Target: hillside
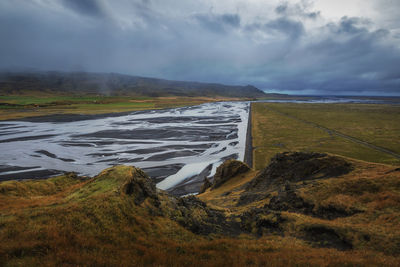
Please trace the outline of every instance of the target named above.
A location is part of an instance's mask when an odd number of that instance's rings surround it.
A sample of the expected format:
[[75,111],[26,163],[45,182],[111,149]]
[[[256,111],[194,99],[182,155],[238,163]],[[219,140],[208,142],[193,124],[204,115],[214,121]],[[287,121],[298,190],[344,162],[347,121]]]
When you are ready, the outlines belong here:
[[0,95],[30,95],[36,92],[46,93],[54,95],[60,94],[81,95],[85,94],[90,95],[121,96],[145,96],[150,97],[173,96],[208,97],[233,97],[258,98],[267,96],[264,92],[251,85],[245,86],[234,86],[211,83],[204,83],[166,80],[125,75],[113,73],[59,72],[34,72],[30,73],[0,73]]
[[126,166],[112,167],[89,179],[70,173],[46,180],[17,182],[11,181],[0,183],[0,261],[7,266],[23,265],[27,266],[42,265],[46,266],[75,265],[120,266],[191,266],[194,262],[198,266],[291,266],[296,265],[341,266],[346,265],[395,266],[399,264],[400,244],[399,220],[400,216],[400,190],[399,169],[391,166],[360,161],[328,154],[295,152],[277,154],[267,167],[258,172],[237,161],[228,161],[219,167],[213,182],[206,183],[205,192],[195,197],[176,198],[156,188],[149,177],[139,169]]

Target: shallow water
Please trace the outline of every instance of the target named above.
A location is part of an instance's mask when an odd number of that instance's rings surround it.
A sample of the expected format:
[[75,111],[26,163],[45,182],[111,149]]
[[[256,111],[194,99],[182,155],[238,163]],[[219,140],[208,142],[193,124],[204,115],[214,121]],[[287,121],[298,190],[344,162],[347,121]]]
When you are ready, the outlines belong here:
[[61,115],[28,121],[14,121],[0,122],[0,180],[32,178],[43,178],[64,171],[73,171],[83,175],[93,176],[109,166],[120,164],[132,165],[142,168],[156,181],[159,188],[168,189],[180,184],[188,182],[200,174],[204,176],[213,176],[217,166],[227,158],[243,159],[244,155],[249,103],[245,102],[224,102],[222,103],[209,103],[197,106],[173,109],[133,112],[125,115],[99,118],[95,116],[65,116]]

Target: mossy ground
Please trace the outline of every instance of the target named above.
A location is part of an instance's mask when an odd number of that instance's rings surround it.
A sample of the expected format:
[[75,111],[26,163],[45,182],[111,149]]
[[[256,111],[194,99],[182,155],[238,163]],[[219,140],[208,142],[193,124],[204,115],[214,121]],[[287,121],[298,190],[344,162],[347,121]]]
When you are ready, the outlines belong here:
[[[399,259],[396,255],[396,244],[399,234],[397,228],[399,215],[397,198],[399,186],[391,174],[382,178],[385,182],[376,188],[369,183],[365,183],[366,190],[343,185],[355,184],[359,178],[370,180],[373,185],[379,183],[371,176],[388,172],[388,167],[380,165],[371,172],[371,167],[363,164],[354,179],[344,176],[335,180],[328,180],[303,189],[303,193],[307,195],[313,194],[314,201],[343,203],[342,194],[354,199],[355,203],[360,202],[366,210],[370,209],[368,216],[362,215],[330,221],[291,212],[282,212],[281,216],[287,221],[283,224],[284,234],[269,234],[261,236],[251,232],[232,237],[218,234],[196,235],[179,225],[179,220],[172,220],[166,214],[180,214],[172,209],[174,200],[164,192],[159,192],[160,207],[156,208],[147,200],[140,205],[135,204],[132,196],[121,194],[120,188],[130,174],[133,167],[119,166],[106,170],[95,178],[81,179],[66,175],[40,181],[6,182],[0,183],[0,240],[0,262],[5,266],[57,266],[82,265],[111,266],[197,266],[341,266],[346,265],[395,266],[399,264]],[[234,215],[265,204],[267,200],[244,207],[236,208],[234,204],[243,185],[253,177],[256,171],[251,171],[233,178],[220,187],[199,196],[211,206],[222,209],[228,215]],[[340,251],[330,248],[318,248],[295,235],[304,228],[319,225],[332,229],[352,240],[356,249],[347,251]],[[193,211],[193,216],[198,217],[205,216],[202,212]],[[273,221],[276,217],[266,214],[264,219]],[[369,236],[369,241],[362,240],[362,236]],[[365,191],[362,195],[353,190]],[[387,195],[393,196],[388,201]]]
[[[314,205],[313,211],[324,210],[341,210],[345,215],[330,219],[325,219],[315,214],[305,214],[300,211],[269,211],[265,209],[273,197],[278,195],[279,191],[283,189],[284,185],[279,190],[271,189],[268,193],[266,198],[243,205],[238,205],[240,197],[246,190],[244,185],[254,177],[254,171],[239,175],[217,189],[207,191],[198,197],[216,209],[225,210],[226,214],[235,215],[240,215],[252,210],[264,210],[259,221],[268,222],[268,226],[264,230],[269,231],[268,227],[276,223],[278,213],[281,221],[278,226],[280,231],[279,235],[286,237],[290,236],[303,239],[305,229],[316,227],[331,230],[350,243],[356,251],[370,250],[371,255],[382,253],[395,256],[400,256],[400,232],[398,226],[400,222],[400,171],[386,165],[368,163],[361,161],[347,159],[355,167],[352,172],[340,176],[295,183],[291,185],[299,196],[306,202]],[[250,231],[254,233],[260,233],[259,224],[254,221],[250,226]],[[269,237],[274,235],[268,232]]]
[[253,103],[252,131],[253,139],[253,154],[254,168],[258,170],[265,167],[276,153],[287,151],[303,151],[326,152],[366,161],[396,165],[400,165],[400,159],[391,155],[333,134],[304,122],[310,122],[384,148],[400,154],[400,105],[377,105],[358,104],[301,104],[279,103]]

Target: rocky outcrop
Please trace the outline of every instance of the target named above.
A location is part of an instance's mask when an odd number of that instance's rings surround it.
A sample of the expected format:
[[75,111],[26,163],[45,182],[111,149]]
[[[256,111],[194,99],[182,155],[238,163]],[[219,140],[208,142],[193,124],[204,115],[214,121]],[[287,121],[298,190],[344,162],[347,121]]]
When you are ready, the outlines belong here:
[[199,194],[204,193],[206,190],[212,186],[212,184],[209,179],[205,178],[203,184],[200,189]]
[[246,164],[240,161],[232,159],[226,161],[221,165],[217,168],[212,187],[212,189],[217,188],[234,176],[244,173],[250,170],[249,166]]
[[176,206],[174,210],[174,213],[171,218],[187,229],[196,234],[207,235],[212,233],[217,234],[231,235],[235,235],[240,233],[239,224],[234,221],[228,220],[222,211],[216,210],[209,207],[205,203],[194,196],[189,196],[185,197],[177,198]]
[[256,236],[261,236],[265,234],[272,234],[270,233],[279,234],[283,234],[283,227],[286,220],[282,217],[280,212],[272,211],[265,206],[261,208],[254,208],[241,214],[240,218],[241,224],[240,224],[242,231],[248,232],[258,235]]
[[[327,178],[339,176],[350,172],[353,168],[350,163],[341,158],[321,153],[289,152],[283,152],[285,153],[280,153],[271,159],[271,163],[263,170],[246,186],[245,191],[241,196],[237,204],[238,205],[245,205],[252,202],[262,200],[269,196],[269,193],[273,191],[279,190],[288,183],[295,183],[303,181]],[[287,202],[289,201],[281,201],[278,199],[282,198],[286,200],[291,199],[289,202],[292,203],[295,197],[293,194],[282,191],[280,196],[272,201],[277,201],[276,205]]]
[[134,201],[137,206],[144,202],[145,199],[148,198],[155,200],[155,203],[158,203],[158,199],[157,190],[155,185],[149,176],[140,169],[138,168],[133,168],[131,175],[125,182],[121,187],[121,191],[125,194],[134,196]]
[[353,244],[336,230],[332,228],[325,225],[307,225],[302,231],[303,235],[299,236],[300,238],[305,240],[309,242],[314,246],[319,247],[334,248],[338,250],[349,250],[353,248]]
[[321,153],[289,152],[283,152],[285,153],[280,153],[271,159],[271,163],[258,175],[251,181],[247,187],[247,191],[255,191],[269,189],[275,185],[279,186],[283,185],[286,181],[293,182],[297,182],[307,180],[319,179],[339,176],[348,173],[352,170],[352,165],[348,162],[341,158]]
[[290,211],[297,212],[305,214],[312,214],[313,209],[315,205],[306,201],[300,196],[287,184],[284,189],[279,191],[278,195],[271,198],[269,203],[268,208],[272,210],[283,211]]

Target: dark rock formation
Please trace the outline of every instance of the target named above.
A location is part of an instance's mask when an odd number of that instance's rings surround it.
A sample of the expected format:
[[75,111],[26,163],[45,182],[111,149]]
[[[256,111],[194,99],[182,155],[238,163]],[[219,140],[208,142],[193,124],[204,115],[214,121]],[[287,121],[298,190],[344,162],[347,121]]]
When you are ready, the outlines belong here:
[[216,188],[220,186],[231,178],[239,174],[245,173],[246,172],[250,170],[249,166],[246,164],[240,161],[232,159],[226,161],[221,165],[217,168],[216,173],[214,176],[214,180],[212,188]]
[[226,217],[222,211],[215,210],[210,208],[203,202],[197,198],[193,196],[189,196],[187,197],[182,197],[177,199],[177,205],[175,211],[176,212],[171,218],[187,229],[196,234],[207,235],[211,233],[217,233],[227,235],[235,235],[240,233],[239,224],[233,221],[228,221]]
[[168,190],[169,193],[175,196],[181,196],[186,195],[192,193],[197,193],[201,191],[201,188],[204,183],[205,179],[210,175],[212,168],[212,164],[211,164],[205,168],[200,174],[190,177],[184,180],[180,183],[176,185],[172,188]]
[[271,186],[276,185],[280,186],[287,181],[292,182],[297,182],[307,180],[319,179],[338,176],[348,173],[352,170],[352,165],[343,159],[341,158],[321,153],[289,152],[282,153],[279,153],[271,159],[271,163],[258,175],[251,181],[247,187],[247,190],[252,190],[269,189]]
[[342,236],[336,230],[324,225],[311,225],[304,228],[303,231],[304,235],[300,238],[310,242],[313,245],[317,247],[321,247],[334,248],[340,250],[349,250],[353,248],[352,243]]
[[246,205],[250,203],[262,200],[270,196],[270,194],[269,193],[261,192],[258,193],[254,192],[243,192],[240,196],[240,197],[237,203],[237,206],[241,206]]
[[[271,163],[250,182],[246,186],[245,191],[241,196],[237,204],[238,205],[245,205],[252,202],[261,200],[268,197],[269,193],[276,190],[280,190],[286,183],[294,183],[302,181],[319,179],[339,176],[347,173],[352,170],[352,165],[343,159],[341,158],[320,153],[290,152],[283,152],[285,153],[280,153],[271,159]],[[278,202],[274,204],[287,202],[288,198],[293,198],[288,202],[293,202],[295,197],[292,193],[288,194],[282,192],[281,196],[278,197],[286,200],[282,201],[277,198],[273,200]]]
[[275,233],[276,234],[283,234],[283,225],[286,221],[286,219],[282,218],[280,212],[270,211],[266,205],[262,208],[254,208],[250,210],[243,213],[240,217],[241,225],[240,225],[242,230],[248,232],[261,236],[265,234]]
[[132,176],[128,178],[126,182],[121,187],[122,192],[128,195],[133,195],[135,204],[139,205],[144,202],[145,198],[150,198],[158,202],[158,197],[156,187],[150,177],[139,168],[133,168],[132,172]]
[[205,178],[204,177],[204,182],[200,189],[199,194],[204,193],[206,190],[212,186],[212,184],[209,179]]
[[355,208],[352,208],[348,210],[346,210],[340,207],[332,205],[327,205],[329,206],[318,206],[318,208],[314,208],[313,212],[313,216],[325,219],[331,220],[342,217],[346,217],[351,216],[357,213],[364,212],[361,210],[359,210]]
[[315,205],[306,201],[301,197],[293,190],[289,187],[285,186],[284,190],[280,190],[277,196],[272,197],[268,206],[269,209],[281,211],[292,211],[301,213],[306,214],[311,214]]

